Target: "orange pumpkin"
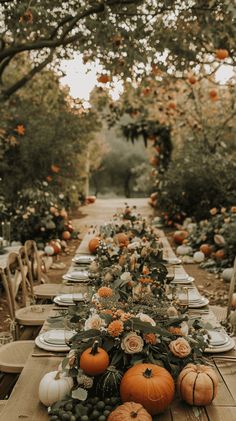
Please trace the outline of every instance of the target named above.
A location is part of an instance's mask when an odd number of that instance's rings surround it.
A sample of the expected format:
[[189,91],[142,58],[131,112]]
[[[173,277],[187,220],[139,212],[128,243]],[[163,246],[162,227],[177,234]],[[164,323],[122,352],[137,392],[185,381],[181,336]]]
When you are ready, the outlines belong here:
[[139,403],[152,415],[154,415],[163,412],[173,400],[175,388],[173,378],[167,370],[154,364],[144,364],[137,364],[130,368],[123,376],[120,387],[120,394],[123,402],[132,401]]
[[189,404],[196,406],[202,406],[210,404],[215,397],[217,393],[218,382],[218,378],[215,372],[211,367],[204,365],[195,365],[190,363],[183,369],[179,375],[177,382],[177,389],[179,394],[181,398]]
[[71,237],[71,233],[68,231],[64,231],[62,234],[62,239],[65,240],[69,240]]
[[114,236],[114,240],[117,244],[118,243],[121,248],[125,247],[129,244],[129,240],[128,236],[124,233],[119,233]]
[[109,82],[110,81],[110,77],[108,75],[104,74],[103,74],[101,75],[97,78],[97,80],[100,84],[101,83],[105,84]]
[[195,76],[193,75],[191,75],[188,79],[189,83],[193,85],[197,82],[197,80]]
[[88,247],[91,254],[96,254],[97,248],[99,247],[99,243],[100,241],[99,237],[96,237],[92,238],[89,242]]
[[229,55],[229,53],[227,49],[217,49],[216,52],[216,58],[220,59],[218,60],[223,60],[227,58]]
[[152,421],[152,417],[151,416],[143,407],[143,406],[138,403],[132,402],[127,402],[122,405],[118,406],[115,410],[111,412],[108,418],[108,421],[131,421],[134,419],[137,421]]
[[215,258],[218,260],[223,260],[225,256],[225,251],[222,249],[220,249],[216,251],[215,254]]
[[200,250],[203,254],[204,252],[204,255],[208,257],[209,256],[211,255],[212,251],[212,247],[208,244],[203,244],[200,246]]
[[173,235],[173,240],[174,238],[175,243],[181,245],[183,242],[188,236],[188,232],[184,230],[177,230],[179,231],[175,231]]
[[98,341],[95,341],[92,347],[91,347],[87,349],[81,354],[80,359],[80,368],[87,374],[93,376],[99,375],[103,373],[107,368],[109,365],[109,356],[107,352],[103,349],[99,347],[98,346]]

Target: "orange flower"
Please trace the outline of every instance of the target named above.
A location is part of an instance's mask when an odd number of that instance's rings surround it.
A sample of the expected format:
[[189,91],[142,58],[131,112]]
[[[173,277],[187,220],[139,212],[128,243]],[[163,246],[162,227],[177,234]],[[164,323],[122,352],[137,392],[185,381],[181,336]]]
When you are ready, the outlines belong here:
[[145,342],[149,344],[154,345],[157,343],[157,339],[156,334],[152,333],[146,333],[148,334],[144,334],[143,337]]
[[51,171],[55,173],[58,173],[60,171],[60,167],[56,165],[52,164],[51,167]]
[[213,207],[215,208],[210,209],[210,214],[213,216],[217,214],[217,208]]
[[143,284],[149,284],[153,282],[154,281],[150,278],[146,277],[141,277],[140,279],[139,277],[139,282],[141,282]]
[[231,212],[234,213],[236,213],[236,206],[232,206],[231,208]]
[[183,334],[181,330],[181,328],[177,327],[170,326],[168,329],[169,332],[175,335],[179,335],[182,336]]
[[108,309],[106,309],[102,310],[103,315],[104,314],[107,314],[113,316],[113,314],[112,310]]
[[104,298],[111,297],[113,294],[113,292],[111,288],[107,287],[102,287],[98,289],[97,293],[99,296],[100,297]]
[[148,275],[150,272],[149,268],[145,265],[144,264],[142,272],[144,275]]
[[22,135],[22,137],[25,133],[25,127],[21,124],[22,125],[17,125],[17,127],[13,130],[16,131],[18,135]]
[[110,323],[107,329],[108,332],[111,336],[116,337],[117,337],[122,333],[123,329],[123,325],[122,321],[118,320],[114,320],[114,321]]
[[46,179],[49,183],[50,182],[52,181],[52,177],[51,176],[47,176]]

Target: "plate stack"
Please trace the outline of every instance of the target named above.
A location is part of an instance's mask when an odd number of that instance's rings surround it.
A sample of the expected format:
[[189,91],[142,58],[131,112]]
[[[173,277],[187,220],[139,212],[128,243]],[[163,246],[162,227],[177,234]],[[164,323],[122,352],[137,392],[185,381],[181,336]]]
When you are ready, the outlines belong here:
[[86,254],[84,255],[75,255],[72,260],[74,263],[79,264],[89,264],[93,262],[95,258],[95,256],[90,255],[86,255]]
[[75,293],[73,294],[62,294],[55,297],[53,301],[54,301],[54,303],[60,306],[67,306],[74,305],[78,302],[84,301],[84,295],[81,293]]
[[89,272],[86,270],[73,270],[69,272],[67,272],[64,276],[63,274],[63,279],[72,282],[88,282],[89,280]]
[[199,308],[204,306],[208,304],[209,300],[205,297],[200,294],[196,287],[189,287],[191,288],[186,287],[184,291],[180,290],[177,294],[179,301],[186,305],[190,308]]
[[66,337],[68,341],[76,332],[72,331],[66,331],[66,336],[65,334],[65,330],[63,329],[53,329],[38,335],[35,340],[36,345],[40,348],[48,351],[61,352],[67,351],[70,349],[68,345],[67,347],[66,341]]
[[205,351],[205,352],[210,353],[217,353],[229,351],[235,347],[235,343],[233,339],[234,338],[229,337],[227,333],[222,329],[218,330],[208,330],[208,334],[209,346]]

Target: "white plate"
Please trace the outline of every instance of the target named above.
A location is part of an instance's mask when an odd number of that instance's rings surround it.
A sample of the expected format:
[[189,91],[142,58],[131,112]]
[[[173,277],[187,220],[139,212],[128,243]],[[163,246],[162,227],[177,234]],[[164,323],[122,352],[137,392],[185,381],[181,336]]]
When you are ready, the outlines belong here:
[[229,342],[230,337],[227,334],[224,330],[208,330],[208,336],[210,337],[209,341],[210,343],[213,347],[218,346],[216,347],[224,345]]
[[81,270],[78,270],[74,271],[68,272],[63,276],[65,276],[75,279],[80,279],[84,280],[89,278],[89,272],[84,270],[85,271]]
[[219,353],[228,351],[234,348],[235,348],[235,343],[234,339],[229,337],[229,341],[225,344],[221,346],[216,346],[211,348],[207,348],[203,351],[206,353]]
[[[52,329],[54,330],[50,330],[42,334],[43,336],[43,341],[51,345],[62,346],[66,345],[65,340],[65,331],[62,329]],[[71,332],[71,337],[73,336],[73,332]]]
[[189,276],[188,278],[184,279],[177,279],[175,278],[172,282],[171,280],[171,284],[191,284],[194,280],[194,278]]
[[166,260],[168,264],[173,264],[173,265],[177,264],[181,264],[182,262],[182,260],[176,257],[172,257],[171,259],[171,257],[166,259],[164,257],[164,260]]
[[209,301],[206,297],[202,297],[202,300],[198,303],[199,302],[192,303],[191,301],[188,305],[189,308],[198,308],[206,306],[208,303],[209,305]]
[[75,283],[87,283],[89,282],[89,278],[85,279],[79,279],[67,276],[68,275],[64,275],[63,278],[63,280],[68,281]]
[[89,264],[93,262],[95,258],[95,256],[89,255],[75,255],[72,260],[74,263],[81,264]]
[[76,293],[74,294],[62,294],[55,297],[54,297],[53,301],[57,304],[63,306],[75,305],[76,302],[79,302],[84,300],[84,297],[82,293]]
[[66,345],[56,345],[47,343],[44,339],[43,334],[41,334],[35,338],[35,344],[40,348],[48,351],[59,352],[65,352],[70,350],[70,347],[65,344]]

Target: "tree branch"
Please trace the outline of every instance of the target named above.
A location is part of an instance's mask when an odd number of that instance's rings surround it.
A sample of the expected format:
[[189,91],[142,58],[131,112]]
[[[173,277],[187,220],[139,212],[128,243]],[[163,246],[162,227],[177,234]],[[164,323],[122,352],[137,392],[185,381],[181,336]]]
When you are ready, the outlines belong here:
[[21,88],[29,81],[39,72],[48,64],[52,61],[53,55],[53,51],[51,51],[47,58],[41,63],[37,66],[36,66],[26,75],[19,80],[9,88],[5,90],[3,90],[1,95],[4,100],[6,100],[7,99],[19,89]]
[[69,44],[78,38],[78,34],[70,38],[65,39],[65,37],[74,27],[78,21],[84,18],[96,13],[100,13],[104,11],[104,4],[100,4],[90,8],[86,11],[82,13],[75,16],[71,21],[71,23],[67,29],[65,30],[60,38],[52,39],[44,38],[37,41],[33,43],[17,45],[17,44],[4,50],[0,54],[0,60],[1,60],[9,56],[11,56],[24,51],[30,51],[42,49],[47,48],[53,49],[61,45],[65,46]]

